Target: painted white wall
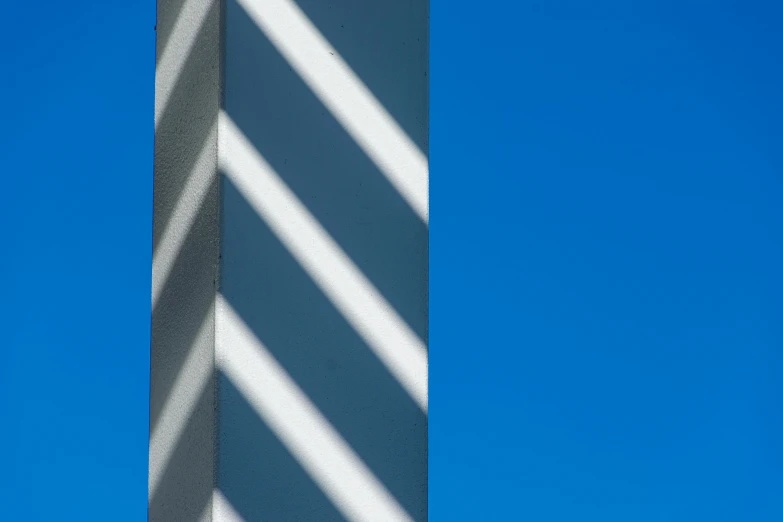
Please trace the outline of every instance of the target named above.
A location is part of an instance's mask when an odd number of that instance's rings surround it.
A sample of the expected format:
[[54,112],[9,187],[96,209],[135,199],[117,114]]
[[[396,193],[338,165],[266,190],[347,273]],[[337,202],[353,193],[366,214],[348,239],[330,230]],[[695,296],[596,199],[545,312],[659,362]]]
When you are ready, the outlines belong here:
[[155,230],[150,463],[150,520],[273,520],[423,521],[427,519],[427,358],[428,180],[427,143],[428,6],[426,0],[224,0],[159,0],[156,94]]

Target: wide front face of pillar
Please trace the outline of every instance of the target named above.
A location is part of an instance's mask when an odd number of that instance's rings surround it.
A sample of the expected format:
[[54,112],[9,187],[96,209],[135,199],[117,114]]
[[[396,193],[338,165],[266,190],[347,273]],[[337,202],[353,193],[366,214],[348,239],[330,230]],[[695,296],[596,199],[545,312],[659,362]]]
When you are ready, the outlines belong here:
[[[428,317],[428,5],[426,0],[385,1],[227,0],[223,3],[159,1],[156,109],[155,261],[153,269],[153,361],[150,467],[150,520],[154,520],[379,521],[423,521],[427,519]],[[168,115],[172,131],[161,131]]]

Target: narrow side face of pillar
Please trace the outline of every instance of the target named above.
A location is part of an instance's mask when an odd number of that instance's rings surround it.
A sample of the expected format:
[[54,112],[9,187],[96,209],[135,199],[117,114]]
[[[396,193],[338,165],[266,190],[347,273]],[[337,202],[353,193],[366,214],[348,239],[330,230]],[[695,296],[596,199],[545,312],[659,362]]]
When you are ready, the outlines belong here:
[[220,6],[218,0],[159,0],[157,16],[157,48],[156,59],[153,264],[149,484],[149,521],[210,520],[215,456],[214,303],[216,288],[218,249],[217,123],[220,86]]

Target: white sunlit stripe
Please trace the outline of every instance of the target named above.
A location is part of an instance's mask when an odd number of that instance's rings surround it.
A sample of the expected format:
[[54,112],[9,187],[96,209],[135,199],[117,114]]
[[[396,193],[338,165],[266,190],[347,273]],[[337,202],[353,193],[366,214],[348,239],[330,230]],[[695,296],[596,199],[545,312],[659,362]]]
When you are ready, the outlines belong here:
[[181,192],[153,254],[152,273],[152,294],[151,298],[153,312],[174,264],[196,218],[211,184],[215,178],[214,145],[217,138],[217,122],[214,122]]
[[220,167],[309,275],[418,405],[426,414],[428,407],[428,356],[426,346],[365,276],[236,126],[229,116],[221,112],[219,118],[219,163]]
[[156,130],[165,110],[177,81],[200,32],[210,8],[216,0],[185,0],[180,11],[162,52],[156,68],[155,125]]
[[[215,518],[215,511],[213,507],[216,500],[213,491],[213,495],[210,502],[208,502],[204,509],[199,517],[198,522],[215,522],[221,519]],[[240,522],[245,522],[240,518],[232,519],[227,517],[222,519],[224,522],[231,522],[235,521]]]
[[211,308],[203,321],[171,389],[166,398],[158,419],[150,437],[149,458],[148,501],[152,500],[162,477],[192,414],[211,376],[213,365],[214,314]]
[[413,521],[410,517],[310,400],[226,301],[218,295],[217,302],[216,363],[221,372],[230,380],[303,468],[313,479],[341,513],[351,522],[396,522]]
[[428,159],[308,18],[292,0],[237,0],[240,4],[283,56],[379,168],[423,221],[428,222]]
[[219,489],[214,489],[212,497],[212,522],[244,522],[244,520],[241,516],[226,498]]

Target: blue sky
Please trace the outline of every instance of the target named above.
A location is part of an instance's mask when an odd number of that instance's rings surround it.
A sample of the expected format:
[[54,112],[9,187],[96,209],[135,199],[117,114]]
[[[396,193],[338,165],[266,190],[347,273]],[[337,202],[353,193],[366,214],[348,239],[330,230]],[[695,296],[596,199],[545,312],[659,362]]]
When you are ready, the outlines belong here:
[[[783,521],[782,334],[781,330],[783,186],[783,73],[780,68],[783,10],[774,2],[476,2],[431,0],[431,88],[430,515],[432,520]],[[0,15],[0,93],[6,101],[0,134],[4,195],[0,213],[5,242],[0,266],[8,281],[0,313],[6,332],[0,351],[1,505],[8,520],[144,520],[146,503],[155,4],[148,2],[14,2]]]
[[782,334],[781,330],[783,186],[783,71],[779,66],[783,41],[779,2],[474,2],[431,0],[431,340],[430,507],[433,520],[768,521],[783,520]]
[[0,267],[7,281],[0,313],[5,336],[0,346],[0,440],[3,448],[0,502],[5,520],[54,521],[145,520],[148,414],[149,329],[154,67],[155,2],[8,2],[0,16],[0,62],[3,68],[2,97],[6,102],[0,133],[0,148],[3,152],[3,201],[0,211],[4,239]]

